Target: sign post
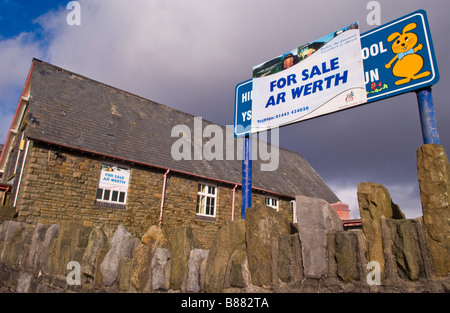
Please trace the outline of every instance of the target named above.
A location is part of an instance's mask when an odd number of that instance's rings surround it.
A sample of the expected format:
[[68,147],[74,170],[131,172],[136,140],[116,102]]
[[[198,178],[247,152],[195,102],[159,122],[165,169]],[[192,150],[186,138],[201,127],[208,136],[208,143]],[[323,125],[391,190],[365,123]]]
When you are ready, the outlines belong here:
[[435,115],[434,106],[431,89],[430,87],[416,91],[418,103],[421,123],[424,144],[429,144],[433,143],[436,144],[440,144],[440,140]]
[[251,158],[252,153],[251,149],[252,145],[250,135],[246,134],[244,138],[244,159],[242,165],[242,195],[241,218],[245,220],[245,210],[251,206],[252,196],[252,156]]
[[235,107],[234,130],[235,137],[240,137],[244,136],[243,150],[244,158],[242,165],[242,195],[241,214],[241,218],[245,220],[245,210],[251,206],[252,196],[252,153],[251,149],[252,145],[250,135],[252,111],[252,80],[247,80],[237,85],[235,91]]

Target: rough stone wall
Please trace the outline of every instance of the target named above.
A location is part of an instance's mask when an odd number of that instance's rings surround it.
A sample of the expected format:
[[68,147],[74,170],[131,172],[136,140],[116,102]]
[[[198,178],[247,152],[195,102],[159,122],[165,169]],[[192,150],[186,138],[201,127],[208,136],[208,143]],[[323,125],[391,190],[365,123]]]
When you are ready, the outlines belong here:
[[[179,226],[167,238],[157,226],[151,226],[140,240],[120,225],[115,228],[84,226],[78,223],[44,224],[30,224],[6,220],[0,224],[0,292],[232,292],[236,293],[245,292],[450,292],[450,276],[437,276],[427,246],[423,219],[404,220],[380,218],[385,265],[378,284],[368,261],[366,239],[362,230],[345,231],[329,227],[334,210],[319,199],[306,199],[310,205],[309,209],[321,210],[316,221],[317,233],[310,232],[302,235],[281,214],[266,206],[247,209],[247,220],[226,221],[218,231],[211,249],[202,249],[190,226]],[[320,233],[325,234],[325,239],[317,241]]]
[[151,225],[141,237],[136,237],[125,226],[105,223],[101,226],[86,226],[81,223],[62,221],[56,224],[5,221],[0,224],[0,292],[242,292],[450,292],[449,253],[448,192],[448,159],[442,149],[433,145],[425,145],[418,150],[418,171],[424,217],[405,219],[399,207],[394,204],[387,189],[376,183],[359,183],[358,194],[363,230],[345,231],[337,214],[329,204],[320,199],[298,196],[296,209],[299,222],[298,228],[291,224],[284,214],[263,205],[256,205],[246,211],[246,220],[231,221],[226,218],[219,226],[210,249],[204,249],[193,224],[181,225],[168,232]]

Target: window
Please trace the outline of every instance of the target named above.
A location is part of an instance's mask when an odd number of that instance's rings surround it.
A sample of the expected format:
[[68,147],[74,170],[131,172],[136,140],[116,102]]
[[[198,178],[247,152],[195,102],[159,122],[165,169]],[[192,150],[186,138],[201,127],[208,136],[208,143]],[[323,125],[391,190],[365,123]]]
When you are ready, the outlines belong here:
[[199,183],[198,186],[197,204],[196,213],[198,215],[213,217],[215,217],[216,213],[217,193],[217,186],[205,184],[203,183]]
[[279,207],[278,204],[278,200],[277,198],[267,197],[265,199],[265,203],[266,205],[275,209],[278,211]]
[[291,200],[290,202],[292,211],[293,213],[293,222],[294,224],[298,223],[297,219],[296,208],[296,202],[295,200]]
[[101,170],[99,182],[98,187],[96,193],[96,197],[95,204],[101,206],[111,207],[116,208],[125,208],[126,201],[130,174],[130,169],[125,167],[117,166],[109,164],[103,164]]

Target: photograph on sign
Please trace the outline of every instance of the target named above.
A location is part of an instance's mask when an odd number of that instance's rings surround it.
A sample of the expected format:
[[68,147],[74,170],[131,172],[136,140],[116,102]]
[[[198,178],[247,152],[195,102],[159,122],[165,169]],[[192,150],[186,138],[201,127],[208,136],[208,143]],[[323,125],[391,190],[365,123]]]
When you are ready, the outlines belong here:
[[425,10],[419,10],[369,31],[361,35],[362,56],[365,74],[365,79],[368,103],[433,85],[439,80],[438,70]]
[[358,23],[354,23],[315,41],[299,47],[253,68],[252,116],[251,131],[256,132],[297,122],[362,104],[366,102],[366,92],[361,54],[359,27]]

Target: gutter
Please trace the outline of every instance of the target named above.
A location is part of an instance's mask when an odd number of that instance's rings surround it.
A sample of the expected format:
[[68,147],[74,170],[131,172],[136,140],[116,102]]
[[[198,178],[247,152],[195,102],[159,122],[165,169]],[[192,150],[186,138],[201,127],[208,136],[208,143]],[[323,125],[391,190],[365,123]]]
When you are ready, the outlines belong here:
[[6,195],[11,188],[11,186],[7,185],[1,185],[0,183],[0,190],[3,190],[4,191],[0,202],[0,206],[4,204],[5,199]]

